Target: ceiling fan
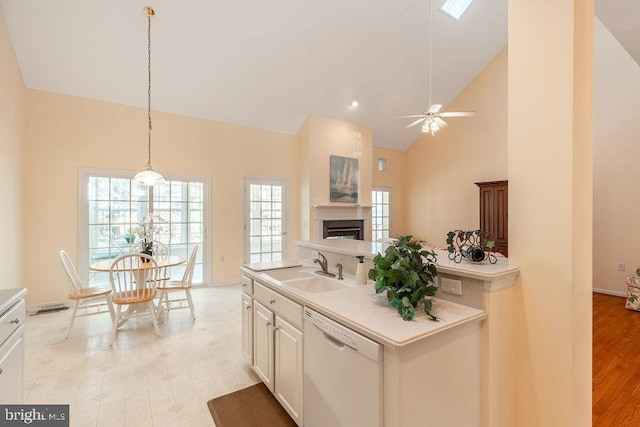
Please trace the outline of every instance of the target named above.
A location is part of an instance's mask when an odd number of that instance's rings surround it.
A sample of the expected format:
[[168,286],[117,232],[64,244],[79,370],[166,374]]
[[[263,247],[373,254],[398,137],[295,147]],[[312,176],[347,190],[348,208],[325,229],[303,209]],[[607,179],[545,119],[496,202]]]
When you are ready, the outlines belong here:
[[433,104],[431,100],[432,92],[432,32],[433,26],[432,7],[431,0],[429,0],[429,62],[428,66],[429,102],[430,106],[428,110],[416,115],[404,116],[401,118],[419,118],[406,126],[405,129],[416,125],[424,121],[421,132],[434,134],[438,129],[450,127],[441,117],[463,117],[474,116],[475,112],[471,111],[463,112],[441,112],[442,104]]

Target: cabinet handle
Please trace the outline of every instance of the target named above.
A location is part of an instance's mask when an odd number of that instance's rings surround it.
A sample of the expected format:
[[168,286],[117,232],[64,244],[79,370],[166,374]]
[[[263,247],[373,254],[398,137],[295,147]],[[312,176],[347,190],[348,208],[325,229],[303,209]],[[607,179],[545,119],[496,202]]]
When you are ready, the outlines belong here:
[[280,328],[278,325],[275,329],[276,331],[280,330]]
[[1,367],[0,369],[0,374],[4,373],[3,372],[3,370]]
[[246,287],[247,285],[248,284],[244,283],[243,282],[242,287]]
[[14,324],[19,324],[19,319],[17,318],[13,320],[9,323]]
[[249,305],[245,308],[248,310],[252,308],[253,307]]
[[270,304],[272,304],[276,302],[274,299],[271,299],[270,302]]
[[271,324],[271,322],[269,321],[267,321],[266,326],[270,326]]

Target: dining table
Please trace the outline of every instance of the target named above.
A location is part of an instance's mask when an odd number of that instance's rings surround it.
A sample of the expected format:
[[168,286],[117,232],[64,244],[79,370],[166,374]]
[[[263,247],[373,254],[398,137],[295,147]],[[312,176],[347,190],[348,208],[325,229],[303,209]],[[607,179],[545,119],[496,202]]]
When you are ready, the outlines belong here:
[[[154,257],[155,260],[159,269],[176,266],[186,262],[186,258],[173,255],[168,255],[166,256],[162,256]],[[103,259],[90,264],[90,270],[98,272],[110,272],[113,263],[115,259]],[[135,263],[127,262],[125,266],[126,271],[134,270],[141,271],[145,271],[151,268],[150,263]]]
[[[123,267],[119,268],[119,271],[132,271],[135,276],[136,283],[145,283],[147,279],[147,273],[152,267],[152,263],[148,262],[132,262],[132,258],[127,258]],[[186,262],[186,258],[174,255],[165,255],[163,256],[153,256],[159,270],[180,265]],[[98,272],[110,272],[115,259],[104,259],[90,264],[90,270]],[[128,307],[124,321],[119,322],[118,327],[125,323],[128,318],[133,316],[140,312],[147,311],[146,304],[132,304]]]

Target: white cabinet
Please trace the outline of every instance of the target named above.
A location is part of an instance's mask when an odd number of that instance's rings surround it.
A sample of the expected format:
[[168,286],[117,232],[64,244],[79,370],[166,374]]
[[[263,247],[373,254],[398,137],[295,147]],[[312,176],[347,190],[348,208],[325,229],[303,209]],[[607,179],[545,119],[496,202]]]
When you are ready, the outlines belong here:
[[273,312],[258,302],[254,300],[254,347],[253,368],[258,375],[272,393],[274,390],[274,340],[273,329],[274,317]]
[[251,364],[253,364],[253,343],[254,339],[253,334],[254,323],[253,318],[253,279],[242,274],[241,279],[242,286],[241,303],[242,333],[242,352],[246,360]]
[[[303,383],[303,334],[302,330],[303,307],[299,304],[254,280],[251,285],[246,286],[242,295],[243,343],[243,352],[252,363],[253,369],[260,378],[298,425],[302,425]],[[253,297],[245,293],[248,286],[253,289]],[[252,320],[246,312],[252,311]],[[252,334],[251,346],[247,341]]]
[[27,289],[7,289],[0,291],[0,403],[5,404],[21,404],[23,400],[23,384],[24,376],[23,372],[24,348],[23,332],[26,315],[24,297]]
[[242,352],[246,360],[251,364],[253,364],[253,297],[243,292],[241,295],[242,313]]
[[23,349],[24,346],[23,341],[22,332],[20,331],[5,342],[0,349],[0,401],[4,404],[21,404],[23,401]]
[[303,333],[285,320],[276,315],[275,320],[275,390],[274,394],[278,400],[298,425],[302,423],[303,385]]

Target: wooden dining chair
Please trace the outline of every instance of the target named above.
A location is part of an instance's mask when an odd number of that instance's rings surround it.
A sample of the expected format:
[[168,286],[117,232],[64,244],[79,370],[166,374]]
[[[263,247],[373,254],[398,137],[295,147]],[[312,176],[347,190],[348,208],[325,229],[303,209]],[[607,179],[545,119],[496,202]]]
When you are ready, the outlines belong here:
[[[122,255],[114,260],[110,269],[109,278],[112,289],[112,301],[117,307],[112,329],[110,344],[112,346],[119,327],[130,318],[148,314],[151,316],[156,336],[160,335],[158,327],[155,307],[153,302],[157,294],[156,288],[159,276],[159,270],[155,259],[151,255],[134,253]],[[127,311],[122,311],[123,306],[128,306]]]
[[[195,321],[195,312],[190,290],[192,286],[192,281],[196,258],[199,244],[196,244],[192,251],[185,271],[181,280],[177,281],[169,281],[165,283],[160,283],[157,288],[159,292],[159,302],[158,306],[159,312],[167,312],[173,309],[190,308],[191,312],[191,316]],[[173,299],[169,299],[169,293],[175,291],[179,291],[181,290],[185,292],[185,298]],[[183,306],[183,302],[187,302],[188,305]]]
[[[170,256],[169,246],[161,242],[156,240],[152,240],[153,246],[153,255],[156,260],[160,261]],[[159,273],[158,280],[159,280],[158,284],[165,283],[170,280],[170,272],[168,267],[159,267]]]
[[[102,314],[107,313],[102,309],[106,306],[113,321],[115,316],[111,298],[111,287],[107,285],[90,287],[91,286],[84,286],[79,276],[75,267],[66,251],[61,250],[59,254],[68,279],[68,283],[70,291],[67,298],[74,301],[71,318],[68,328],[66,338],[69,338],[72,326],[76,317],[83,317],[98,314]],[[81,313],[77,314],[80,308]]]

